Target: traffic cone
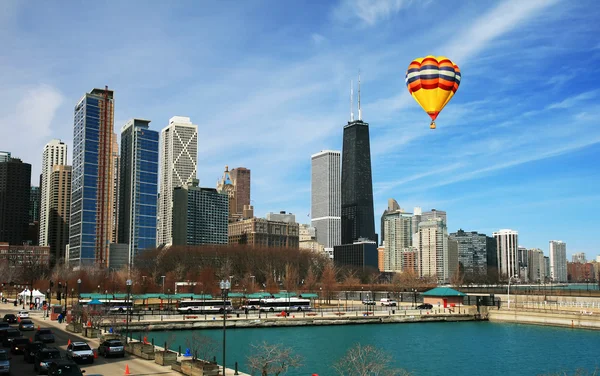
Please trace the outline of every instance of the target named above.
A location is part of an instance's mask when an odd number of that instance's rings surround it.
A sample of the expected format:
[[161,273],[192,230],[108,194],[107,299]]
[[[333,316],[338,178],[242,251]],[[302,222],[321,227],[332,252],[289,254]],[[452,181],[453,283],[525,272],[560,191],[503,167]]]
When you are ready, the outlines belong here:
[[68,341],[67,346],[71,345],[71,341],[69,338]]
[[40,325],[38,325],[38,332],[40,329]]
[[125,371],[124,375],[131,375],[128,365],[126,363]]
[[94,359],[98,359],[98,352],[97,350],[93,350]]

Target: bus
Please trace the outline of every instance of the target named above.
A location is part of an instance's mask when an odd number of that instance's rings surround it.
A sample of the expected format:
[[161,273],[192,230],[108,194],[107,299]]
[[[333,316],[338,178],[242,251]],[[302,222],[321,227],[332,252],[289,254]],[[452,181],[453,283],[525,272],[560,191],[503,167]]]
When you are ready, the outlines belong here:
[[276,298],[274,299],[261,299],[260,304],[260,311],[264,312],[267,311],[273,312],[278,311],[307,311],[311,310],[310,301],[309,299],[289,298]]
[[[109,311],[113,313],[122,313],[128,310],[133,310],[133,302],[131,299],[130,301],[118,299],[97,299],[103,304],[96,306],[100,309],[104,309],[108,308]],[[86,307],[91,300],[92,299],[82,299],[79,301],[82,306]]]
[[254,310],[258,310],[260,309],[260,305],[261,299],[247,299],[243,305],[242,304],[241,309]]
[[[182,300],[179,302],[177,310],[180,312],[186,312],[209,313],[224,313],[224,304],[223,300],[195,300]],[[230,299],[225,302],[225,308],[228,312],[233,310],[232,304]]]

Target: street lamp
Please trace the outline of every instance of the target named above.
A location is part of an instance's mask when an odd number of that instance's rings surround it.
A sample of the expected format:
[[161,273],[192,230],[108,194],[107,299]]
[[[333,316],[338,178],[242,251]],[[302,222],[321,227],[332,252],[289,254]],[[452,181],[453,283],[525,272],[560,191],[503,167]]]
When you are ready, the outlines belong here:
[[48,311],[49,313],[51,306],[51,289],[49,288],[48,287],[47,292],[48,302],[46,308],[45,316],[48,317],[49,315]]
[[68,302],[67,298],[68,288],[68,282],[65,282],[64,287],[65,302],[65,306],[64,308],[65,314],[67,311],[67,306]]
[[414,287],[412,290],[413,294],[413,308],[416,308],[416,301],[417,291]]
[[518,278],[518,275],[513,275],[515,276],[509,277],[508,282],[507,298],[508,302],[508,309],[510,309],[510,283],[513,278]]
[[132,281],[133,280],[129,279],[126,281],[127,289],[127,295],[126,314],[126,336],[125,341],[126,345],[128,342],[128,338],[129,332],[128,333],[129,315],[130,310],[129,307],[130,294],[131,292]]
[[229,280],[224,280],[226,281],[221,280],[220,285],[223,301],[223,376],[225,376],[226,372],[226,322],[227,314],[226,303],[228,296],[229,291],[231,287],[231,284]]
[[80,293],[82,280],[80,279],[77,280],[78,288],[78,305],[80,301],[81,300],[81,296]]

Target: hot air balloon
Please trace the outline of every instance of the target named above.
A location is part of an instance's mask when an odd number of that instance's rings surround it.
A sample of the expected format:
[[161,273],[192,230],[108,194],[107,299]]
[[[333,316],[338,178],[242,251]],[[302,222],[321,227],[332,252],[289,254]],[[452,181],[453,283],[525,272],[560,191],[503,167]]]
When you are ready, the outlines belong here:
[[414,59],[410,64],[406,73],[406,84],[409,92],[417,102],[432,119],[430,126],[431,130],[436,128],[435,121],[440,112],[450,100],[458,89],[461,79],[460,68],[449,59],[443,56],[434,57],[430,55],[425,57]]

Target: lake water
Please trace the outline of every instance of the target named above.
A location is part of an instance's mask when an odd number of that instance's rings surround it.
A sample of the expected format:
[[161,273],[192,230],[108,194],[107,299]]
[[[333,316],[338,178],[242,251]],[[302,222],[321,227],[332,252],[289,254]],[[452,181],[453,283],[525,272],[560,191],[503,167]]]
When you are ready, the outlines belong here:
[[[320,376],[333,376],[337,374],[330,367],[353,345],[357,343],[374,345],[390,353],[394,358],[396,366],[406,369],[416,376],[448,375],[540,375],[567,371],[569,375],[577,369],[593,370],[600,365],[600,332],[563,328],[484,322],[465,322],[461,323],[432,323],[349,325],[318,327],[258,328],[248,329],[227,329],[227,362],[231,369],[237,360],[241,371],[247,372],[247,358],[250,354],[249,344],[266,341],[291,347],[304,358],[302,368],[288,372],[290,376],[304,376],[316,373]],[[191,335],[192,331],[175,331],[171,332],[151,332],[146,334],[149,340],[154,338],[156,345],[162,345],[166,337],[175,334],[177,338],[171,349],[186,348],[186,337]],[[219,348],[214,352],[218,362],[222,361],[221,348],[222,330],[207,329],[196,331],[219,341]]]

